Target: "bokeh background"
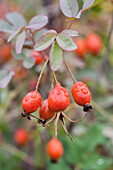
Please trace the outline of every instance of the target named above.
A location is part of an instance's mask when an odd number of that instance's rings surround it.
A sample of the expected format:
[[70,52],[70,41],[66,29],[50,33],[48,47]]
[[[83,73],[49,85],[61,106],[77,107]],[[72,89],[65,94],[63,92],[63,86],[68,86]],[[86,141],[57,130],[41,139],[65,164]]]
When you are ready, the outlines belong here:
[[[62,143],[64,147],[64,153],[61,159],[55,164],[51,162],[46,152],[46,146],[49,140],[53,137],[54,131],[54,122],[50,125],[52,128],[37,127],[37,122],[34,118],[30,121],[21,117],[22,107],[21,102],[26,93],[34,89],[40,72],[43,66],[43,62],[30,69],[23,68],[21,61],[16,60],[11,54],[12,45],[7,45],[7,35],[0,32],[0,69],[6,69],[10,70],[14,68],[16,73],[12,80],[6,88],[0,90],[0,170],[52,170],[75,170],[113,170],[113,34],[111,33],[113,28],[113,4],[112,0],[106,0],[99,5],[94,7],[83,14],[80,19],[75,21],[72,28],[79,32],[79,37],[86,38],[88,34],[93,33],[91,32],[98,34],[102,40],[102,48],[99,54],[95,56],[95,55],[88,53],[83,57],[77,56],[76,52],[66,52],[65,57],[73,73],[77,80],[80,80],[86,83],[92,92],[92,99],[91,103],[93,107],[92,111],[88,115],[86,119],[78,123],[71,123],[67,120],[66,123],[67,128],[75,141],[75,146],[62,129],[60,121],[58,125],[58,138]],[[28,21],[34,16],[38,14],[46,14],[49,18],[49,23],[45,29],[54,29],[59,32],[69,27],[70,22],[65,21],[67,18],[61,13],[58,0],[0,0],[0,18],[5,18],[5,13],[13,11],[17,11],[26,17]],[[71,89],[73,82],[66,69],[64,63],[56,73],[58,81],[71,93]],[[51,89],[51,80],[50,69],[48,65],[42,78],[39,90],[43,97],[44,100],[48,95]],[[74,103],[73,102],[65,112],[71,119],[80,119],[84,114],[81,107]],[[29,138],[27,142],[24,146],[19,146],[14,139],[14,135],[18,128],[23,128],[28,132]],[[36,32],[36,38],[42,34],[42,32]],[[79,0],[79,6],[82,7],[83,1]],[[38,116],[38,110],[33,114]]]

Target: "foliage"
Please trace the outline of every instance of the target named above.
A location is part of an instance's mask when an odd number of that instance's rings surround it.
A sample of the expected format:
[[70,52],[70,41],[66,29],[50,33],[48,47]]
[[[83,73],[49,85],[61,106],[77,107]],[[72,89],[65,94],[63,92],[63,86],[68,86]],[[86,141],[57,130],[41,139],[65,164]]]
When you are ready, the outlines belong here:
[[[41,170],[46,169],[50,170],[57,169],[61,170],[64,168],[67,170],[75,169],[84,170],[104,170],[113,169],[113,142],[113,124],[112,126],[113,119],[113,96],[112,98],[113,90],[112,86],[113,78],[113,68],[112,55],[113,49],[110,32],[110,26],[109,22],[111,22],[111,11],[112,1],[103,2],[104,0],[81,1],[73,0],[59,0],[59,6],[55,0],[50,4],[45,1],[35,2],[28,0],[27,3],[23,0],[13,1],[16,5],[13,10],[13,4],[9,0],[8,9],[2,18],[0,13],[0,36],[0,91],[0,169],[5,170],[21,169],[28,170],[26,169]],[[53,76],[54,78],[53,71],[55,71],[57,80],[68,90],[71,89],[73,82],[66,70],[64,59],[66,60],[70,67],[76,80],[85,82],[91,90],[92,94],[92,103],[93,109],[88,115],[86,119],[79,123],[70,123],[66,121],[68,131],[75,141],[75,146],[60,126],[60,122],[59,120],[58,133],[58,138],[62,143],[64,147],[64,152],[63,156],[56,164],[51,162],[46,153],[46,146],[49,140],[53,137],[54,127],[52,123],[47,128],[38,127],[37,120],[32,117],[30,121],[21,117],[22,108],[21,103],[22,99],[26,94],[27,92],[35,90],[38,78],[42,69],[43,76],[38,87],[39,92],[43,96],[42,100],[46,99],[50,91],[54,87]],[[88,52],[85,58],[79,58],[75,51],[77,47],[75,41],[79,36],[85,38],[90,32],[97,32],[103,42],[103,47],[102,52],[95,56]],[[16,130],[21,127],[25,128],[29,134],[29,140],[25,147],[17,146],[14,140],[14,135]],[[71,104],[64,113],[74,120],[79,120],[84,114],[78,105],[71,103]],[[11,43],[12,54],[11,58],[6,61],[3,61],[1,53],[1,47],[6,43]],[[31,55],[34,50],[39,52],[40,56],[43,58],[43,62],[37,66],[35,63],[35,58]],[[44,61],[48,62],[47,59],[49,59],[49,64],[47,64],[46,69],[43,67]],[[39,112],[38,110],[32,115],[38,117],[39,117]],[[100,4],[98,9],[94,6]],[[2,6],[0,1],[0,12]],[[17,7],[18,12],[14,12]],[[93,7],[93,10],[88,10]],[[10,2],[12,7],[10,9]],[[71,101],[73,101],[71,94]]]

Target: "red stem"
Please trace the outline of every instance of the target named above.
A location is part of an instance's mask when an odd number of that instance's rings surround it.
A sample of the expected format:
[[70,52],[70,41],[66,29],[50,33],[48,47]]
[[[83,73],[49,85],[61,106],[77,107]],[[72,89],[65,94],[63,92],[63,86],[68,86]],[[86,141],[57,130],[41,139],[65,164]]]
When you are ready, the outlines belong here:
[[69,29],[71,29],[71,27],[74,22],[76,18],[74,18],[70,24],[68,28]]

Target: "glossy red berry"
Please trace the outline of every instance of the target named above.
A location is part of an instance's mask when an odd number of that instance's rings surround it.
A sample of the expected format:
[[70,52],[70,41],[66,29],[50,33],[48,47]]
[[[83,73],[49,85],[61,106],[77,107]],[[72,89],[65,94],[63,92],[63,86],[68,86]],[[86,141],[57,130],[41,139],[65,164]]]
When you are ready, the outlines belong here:
[[55,112],[62,111],[63,111],[69,106],[70,102],[70,96],[66,89],[61,86],[60,83],[57,82],[53,90],[49,93],[48,100],[48,105],[51,110]]
[[42,57],[38,51],[33,51],[31,55],[31,56],[35,58],[35,64],[38,65],[42,63],[44,61]]
[[91,92],[90,91],[86,85],[86,84],[80,81],[75,83],[74,83],[72,87],[72,90],[71,90],[74,101],[79,105],[84,106],[87,104],[90,104],[91,98]]
[[61,142],[56,138],[52,138],[49,142],[47,146],[47,152],[52,161],[58,161],[58,159],[62,156],[64,149],[63,151],[63,146]]
[[41,105],[41,108],[39,110],[39,114],[41,119],[45,120],[45,121],[51,118],[55,115],[55,112],[51,111],[49,107],[48,106],[48,99],[47,99],[43,101]]
[[88,50],[91,54],[95,55],[99,54],[102,48],[102,41],[100,37],[99,35],[98,37],[98,35],[94,33],[91,33],[87,36],[86,41],[86,45]]
[[41,105],[41,102],[42,98],[39,92],[35,91],[32,91],[30,92],[23,98],[22,103],[23,110],[24,110],[26,114],[29,114],[36,111]]
[[23,145],[27,144],[29,135],[28,134],[26,130],[22,128],[21,128],[17,129],[17,130],[14,135],[14,139],[17,144],[22,146]]
[[82,58],[84,58],[87,51],[86,43],[85,39],[81,38],[80,38],[76,40],[75,43],[77,46],[78,47],[75,51],[78,56]]

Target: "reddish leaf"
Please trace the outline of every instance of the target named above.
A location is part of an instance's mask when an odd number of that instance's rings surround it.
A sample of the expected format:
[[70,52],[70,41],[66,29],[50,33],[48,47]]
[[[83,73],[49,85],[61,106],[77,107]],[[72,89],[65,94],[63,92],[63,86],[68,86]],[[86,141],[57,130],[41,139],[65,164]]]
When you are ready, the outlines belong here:
[[78,18],[79,19],[83,11],[83,9],[81,9],[78,13],[75,18]]
[[91,6],[89,7],[91,8],[103,2],[104,1],[106,0],[95,0],[94,4]]
[[78,36],[78,32],[74,30],[66,29],[68,30],[63,30],[62,33],[65,33],[72,37]]
[[52,33],[57,34],[56,30],[50,30],[46,31],[43,35],[47,34],[48,33]]
[[51,68],[53,71],[57,71],[61,65],[63,61],[63,54],[62,50],[58,45],[56,41],[55,41],[52,46],[50,52],[49,56],[50,58],[50,64]]
[[84,4],[83,5],[83,10],[87,9],[94,4],[95,0],[85,0]]
[[50,33],[51,30],[50,29],[48,33],[48,30],[45,34],[44,32],[44,35],[39,38],[36,43],[34,48],[36,52],[37,51],[41,51],[47,49],[54,41],[56,37],[56,33]]
[[91,8],[99,4],[105,0],[91,0],[93,1],[89,0],[85,0],[83,6],[83,7],[78,13],[75,18],[78,18],[79,19],[82,13]]
[[34,40],[37,41],[44,33],[48,31],[48,29],[44,28],[36,32],[35,37],[34,35]]
[[17,36],[15,44],[15,48],[16,54],[20,54],[25,41],[26,35],[25,29],[24,31],[23,31]]
[[75,17],[78,11],[78,9],[79,9],[77,0],[60,0],[60,8],[63,14],[66,16],[72,18],[70,17]]
[[9,33],[13,33],[14,30],[12,26],[10,26],[7,22],[2,19],[0,21],[0,31],[3,32]]
[[30,20],[28,27],[27,25],[26,28],[27,28],[36,29],[34,30],[40,29],[45,26],[48,22],[48,17],[44,15],[38,15],[34,17]]
[[25,26],[26,24],[26,20],[22,15],[17,12],[10,12],[5,15],[7,16],[5,16],[8,21],[14,26],[16,27],[14,28],[17,28],[21,26]]
[[20,54],[16,54],[15,49],[13,49],[12,52],[13,57],[17,60],[23,60],[25,57],[25,55],[22,51]]
[[75,43],[74,43],[72,39],[68,34],[61,33],[60,32],[56,38],[56,40],[59,46],[63,49],[67,51],[72,51],[76,49],[77,47]]
[[7,42],[9,42],[20,32],[23,27],[24,26],[19,26],[21,27],[17,28],[17,30],[13,32],[13,34],[9,37]]
[[11,71],[9,72],[5,70],[1,70],[0,73],[0,88],[4,88],[8,85],[12,78],[15,74],[14,71]]
[[27,57],[23,62],[23,66],[28,69],[33,67],[35,64],[35,58],[33,57]]

